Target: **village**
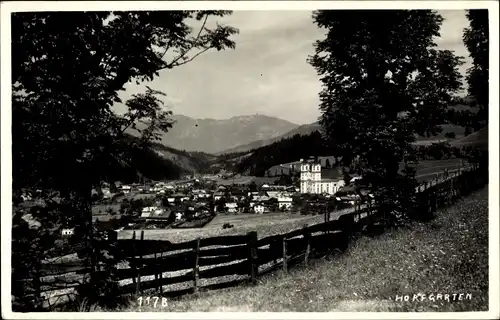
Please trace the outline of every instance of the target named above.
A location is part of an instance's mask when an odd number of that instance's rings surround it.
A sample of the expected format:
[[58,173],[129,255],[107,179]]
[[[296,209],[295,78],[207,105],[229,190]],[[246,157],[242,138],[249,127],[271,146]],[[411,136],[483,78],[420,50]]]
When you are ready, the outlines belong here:
[[[93,220],[102,231],[112,229],[118,232],[125,229],[185,228],[202,227],[209,222],[215,215],[262,214],[277,212],[294,212],[304,214],[321,214],[336,208],[354,205],[357,197],[352,186],[360,177],[356,176],[346,183],[340,175],[335,179],[324,179],[321,174],[324,167],[316,156],[306,160],[300,159],[300,173],[295,180],[288,184],[280,184],[280,179],[275,179],[274,183],[257,183],[253,180],[246,183],[227,183],[230,179],[212,175],[188,176],[184,180],[125,184],[118,182],[112,184],[104,183],[101,190],[93,190],[94,205],[92,210]],[[65,234],[72,234],[71,230],[65,230]],[[339,192],[343,197],[335,197]]]

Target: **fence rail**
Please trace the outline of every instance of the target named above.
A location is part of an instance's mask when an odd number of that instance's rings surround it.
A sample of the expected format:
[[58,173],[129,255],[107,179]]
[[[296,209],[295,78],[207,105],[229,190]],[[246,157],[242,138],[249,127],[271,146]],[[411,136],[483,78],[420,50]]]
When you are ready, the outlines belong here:
[[[246,235],[226,236],[199,239],[181,243],[172,243],[168,241],[144,240],[144,231],[141,232],[140,239],[136,239],[135,231],[131,240],[109,240],[115,244],[116,258],[125,262],[129,266],[118,268],[116,274],[117,280],[128,282],[119,286],[122,294],[134,293],[139,294],[154,290],[156,295],[177,295],[206,289],[219,288],[244,282],[255,284],[259,276],[281,268],[285,271],[297,264],[307,264],[312,259],[334,250],[343,251],[347,249],[352,236],[372,225],[382,216],[375,206],[362,205],[334,220],[301,228],[287,233],[269,236],[261,239],[257,239],[257,232],[250,232]],[[424,215],[433,213],[440,207],[450,204],[460,197],[484,185],[487,181],[487,172],[482,171],[477,167],[472,167],[446,175],[438,175],[435,180],[423,184],[417,187],[417,212]],[[44,266],[38,292],[64,288],[74,288],[80,284],[87,269],[74,263],[65,272],[60,265]],[[72,298],[61,298],[75,293],[66,293],[46,299],[45,307],[53,306],[55,300],[67,301]],[[183,283],[185,288],[170,290],[164,287]],[[217,278],[232,278],[221,281],[207,285],[202,283]]]

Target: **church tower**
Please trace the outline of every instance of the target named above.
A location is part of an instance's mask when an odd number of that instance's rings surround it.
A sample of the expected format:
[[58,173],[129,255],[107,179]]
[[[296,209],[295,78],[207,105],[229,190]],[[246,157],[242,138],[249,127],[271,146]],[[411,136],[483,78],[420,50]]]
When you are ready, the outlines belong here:
[[303,193],[307,193],[309,188],[309,184],[312,178],[311,167],[311,166],[308,162],[304,162],[304,160],[300,158],[300,164],[301,162],[300,169],[300,192]]

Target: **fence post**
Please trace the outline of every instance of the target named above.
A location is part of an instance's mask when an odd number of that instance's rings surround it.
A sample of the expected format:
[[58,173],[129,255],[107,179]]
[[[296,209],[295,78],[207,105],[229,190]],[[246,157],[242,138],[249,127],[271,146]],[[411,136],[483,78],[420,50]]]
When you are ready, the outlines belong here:
[[[141,282],[141,270],[143,261],[142,258],[143,258],[142,256],[141,244],[140,248],[141,248],[139,251],[139,265],[137,269],[137,277],[136,290],[136,294],[142,293],[141,292],[140,284]],[[142,230],[140,239],[141,241],[140,243],[142,244],[142,242],[144,239],[144,230]]]
[[159,287],[158,276],[158,272],[159,268],[158,267],[157,254],[158,253],[154,252],[154,267],[155,285],[156,283],[155,287],[157,291],[159,290],[158,285]]
[[132,251],[131,266],[134,271],[133,272],[134,276],[132,278],[133,283],[136,284],[136,279],[137,269],[136,265],[137,263],[135,258],[137,250],[136,249],[136,233],[134,229],[132,237]]
[[259,265],[258,261],[257,238],[257,231],[253,231],[248,233],[247,232],[249,251],[249,255],[248,259],[250,266],[249,275],[251,283],[252,284],[256,284],[257,282],[258,271]]
[[286,235],[283,235],[282,240],[282,246],[283,264],[283,268],[284,272],[287,272],[287,242]]
[[195,242],[194,253],[195,256],[193,270],[193,290],[195,293],[198,292],[199,286],[198,288],[199,272],[199,262],[200,242],[200,238],[197,238]]
[[[161,295],[163,292],[163,286],[162,282],[163,276],[163,272],[160,267],[159,270],[160,268],[159,275],[159,289]],[[161,260],[163,256],[163,252],[161,252],[160,255],[160,260]]]
[[307,267],[308,264],[308,260],[310,252],[310,248],[311,244],[310,245],[311,238],[311,234],[309,229],[307,225],[306,224],[303,228],[303,232],[304,240],[306,244],[306,249],[304,258],[304,262]]
[[33,283],[35,299],[35,308],[40,308],[42,304],[41,289],[41,279],[40,281],[41,275],[40,271],[41,269],[41,265],[39,261],[38,260],[35,264],[35,270],[33,279]]
[[450,193],[449,202],[450,204],[453,203],[454,199],[455,199],[454,190],[454,177],[451,177],[450,182]]

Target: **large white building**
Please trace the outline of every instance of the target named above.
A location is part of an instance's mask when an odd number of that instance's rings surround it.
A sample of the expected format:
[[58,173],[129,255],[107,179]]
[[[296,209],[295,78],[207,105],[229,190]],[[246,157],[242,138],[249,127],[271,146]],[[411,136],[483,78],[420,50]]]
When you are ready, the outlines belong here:
[[304,194],[305,193],[316,194],[328,194],[332,195],[336,193],[339,189],[345,185],[344,180],[340,179],[322,179],[321,174],[321,164],[318,162],[310,160],[305,162],[302,158],[301,161],[300,184],[300,192]]

